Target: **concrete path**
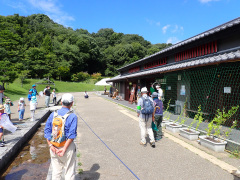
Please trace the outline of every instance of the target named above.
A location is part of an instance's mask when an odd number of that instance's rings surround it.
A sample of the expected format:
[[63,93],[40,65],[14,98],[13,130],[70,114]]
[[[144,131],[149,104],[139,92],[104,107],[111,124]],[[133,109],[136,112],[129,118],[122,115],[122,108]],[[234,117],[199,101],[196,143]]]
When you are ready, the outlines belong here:
[[82,164],[82,166],[78,166],[78,169],[83,169],[83,174],[79,175],[78,179],[86,179],[118,180],[122,179],[163,180],[189,180],[193,179],[202,180],[225,180],[238,179],[225,170],[199,155],[178,143],[173,141],[170,136],[165,136],[161,141],[156,143],[156,149],[153,148],[148,144],[146,148],[139,145],[140,139],[140,131],[135,112],[130,111],[125,108],[91,93],[89,99],[84,99],[83,94],[75,93],[75,107],[76,113],[80,116],[78,125],[77,150],[80,155],[78,159]]

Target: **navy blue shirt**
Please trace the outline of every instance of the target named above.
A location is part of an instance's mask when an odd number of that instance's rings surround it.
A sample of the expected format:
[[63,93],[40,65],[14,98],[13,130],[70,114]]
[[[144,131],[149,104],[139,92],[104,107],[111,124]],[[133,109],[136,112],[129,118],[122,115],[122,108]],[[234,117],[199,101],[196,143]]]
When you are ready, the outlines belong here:
[[[78,119],[76,115],[73,113],[71,114],[70,114],[66,120],[65,125],[65,134],[67,139],[72,139],[76,138],[77,134],[77,123]],[[54,112],[49,116],[49,117],[46,123],[44,131],[44,137],[49,140],[51,140],[52,128],[52,124]],[[58,112],[59,115],[64,116],[69,110],[68,108],[62,107]]]

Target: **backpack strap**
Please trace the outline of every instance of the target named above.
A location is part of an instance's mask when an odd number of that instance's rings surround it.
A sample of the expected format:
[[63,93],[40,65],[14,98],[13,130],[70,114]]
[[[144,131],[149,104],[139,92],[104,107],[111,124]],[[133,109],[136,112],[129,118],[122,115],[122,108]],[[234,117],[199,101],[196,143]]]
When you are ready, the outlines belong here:
[[58,114],[57,110],[55,110],[53,115],[53,119],[58,116]]
[[71,110],[69,111],[63,116],[62,117],[62,122],[63,124],[62,129],[62,133],[65,134],[65,124],[66,120],[70,114],[72,114],[73,111]]

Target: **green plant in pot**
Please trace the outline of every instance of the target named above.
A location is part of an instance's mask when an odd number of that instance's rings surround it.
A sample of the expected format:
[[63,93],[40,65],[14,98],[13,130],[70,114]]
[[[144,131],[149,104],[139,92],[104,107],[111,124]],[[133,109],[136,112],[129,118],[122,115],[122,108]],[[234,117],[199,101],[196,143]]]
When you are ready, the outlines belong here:
[[167,117],[163,119],[166,119],[168,122],[169,120],[171,115],[169,111],[168,111],[170,106],[171,98],[168,102],[167,107],[163,114],[163,116]]
[[197,122],[197,124],[195,129],[197,132],[198,128],[203,121],[202,113],[201,109],[201,105],[198,106],[198,111],[196,115],[195,115],[193,120],[189,126],[188,127],[188,131],[190,131],[190,130],[195,123]]
[[[216,137],[220,138],[221,134],[222,124],[223,124],[234,115],[237,111],[239,107],[240,106],[233,106],[227,113],[224,108],[223,111],[217,110],[217,113],[212,121],[208,124],[208,128],[206,129],[207,133],[207,136],[211,137],[213,140],[215,136]],[[229,135],[230,131],[226,131],[225,134]],[[234,125],[229,129],[233,129],[235,125],[235,122]],[[214,133],[211,132],[214,130]]]

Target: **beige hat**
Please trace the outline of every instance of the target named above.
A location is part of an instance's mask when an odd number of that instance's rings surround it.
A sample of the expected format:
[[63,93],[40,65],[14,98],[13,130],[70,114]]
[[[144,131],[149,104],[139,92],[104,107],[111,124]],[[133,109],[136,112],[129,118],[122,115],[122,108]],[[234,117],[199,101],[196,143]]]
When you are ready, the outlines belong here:
[[4,105],[0,105],[0,110],[4,110],[4,108],[5,110]]
[[11,102],[11,101],[8,97],[5,101],[5,103]]
[[68,93],[64,94],[63,95],[61,101],[64,102],[68,103],[72,103],[74,100],[74,98],[72,94]]

